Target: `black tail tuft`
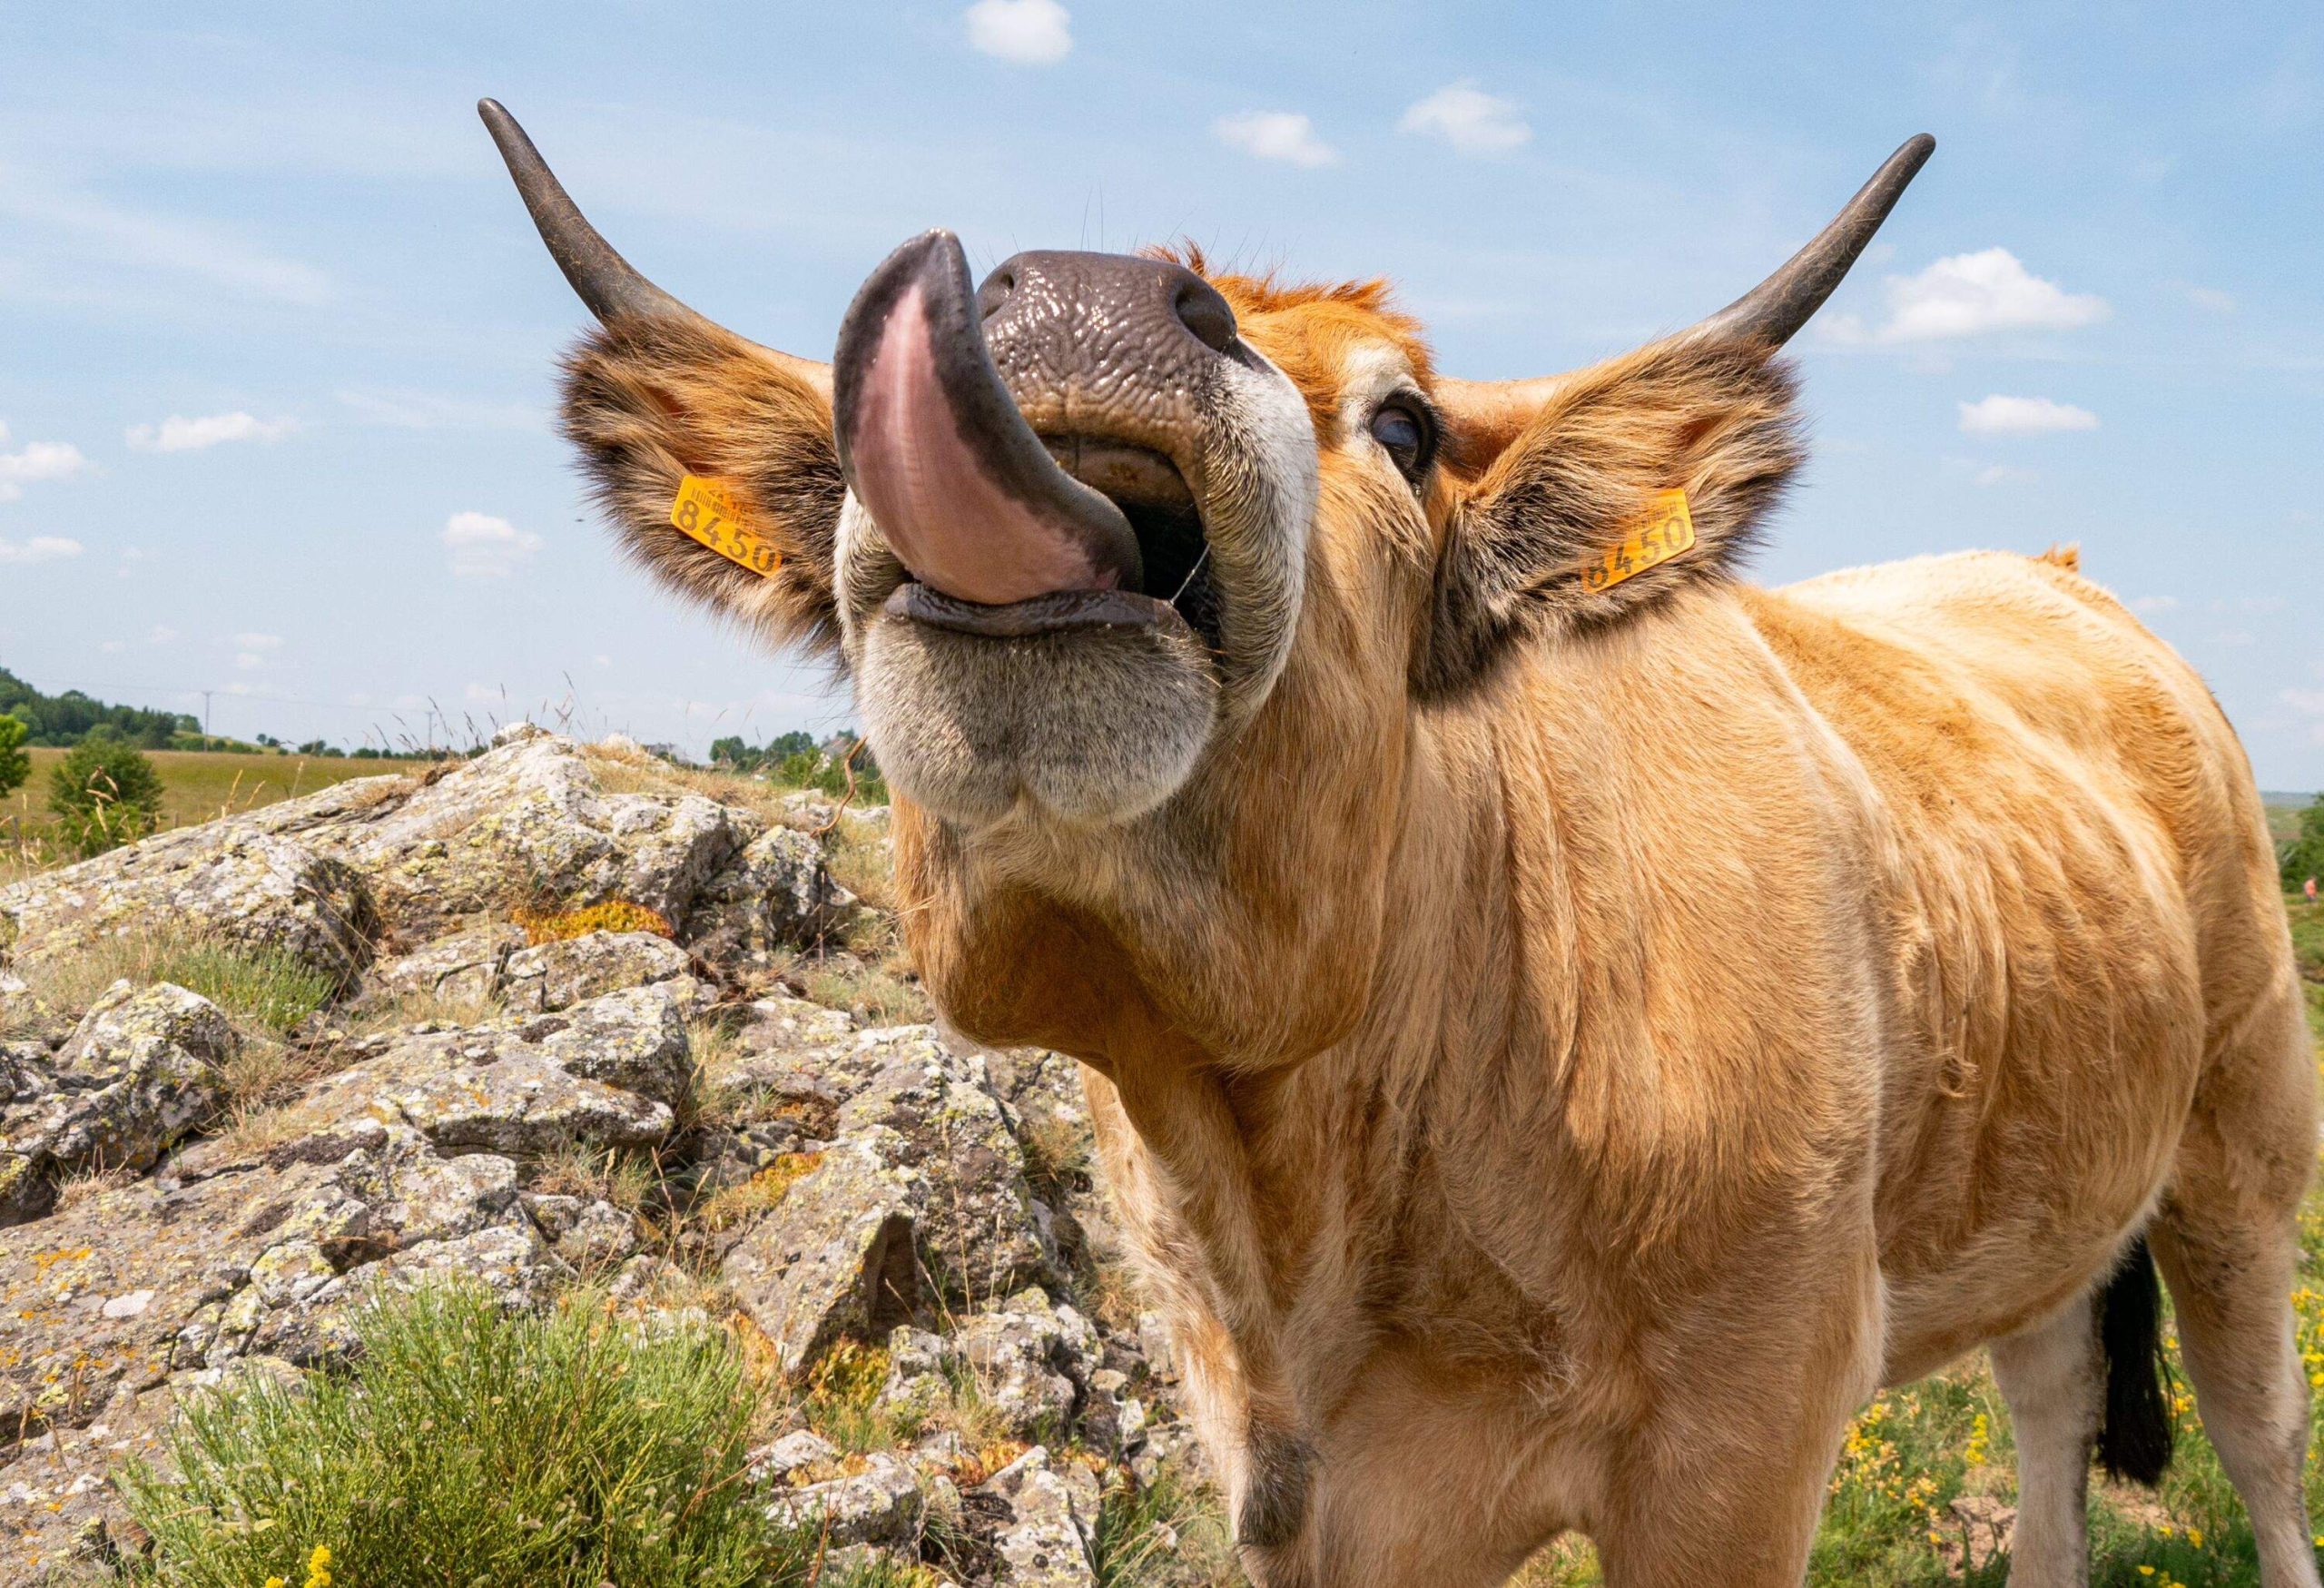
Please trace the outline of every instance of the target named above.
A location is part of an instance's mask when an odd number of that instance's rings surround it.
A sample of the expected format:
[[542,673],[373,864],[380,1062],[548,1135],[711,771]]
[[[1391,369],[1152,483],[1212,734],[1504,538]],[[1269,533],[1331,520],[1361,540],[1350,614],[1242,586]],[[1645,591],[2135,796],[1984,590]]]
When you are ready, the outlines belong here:
[[2161,1287],[2149,1246],[2142,1236],[2132,1242],[2118,1269],[2102,1287],[2096,1309],[2098,1341],[2105,1369],[2105,1400],[2097,1438],[2097,1457],[2109,1475],[2151,1486],[2158,1484],[2172,1457],[2173,1426],[2167,1396],[2168,1372],[2160,1329]]

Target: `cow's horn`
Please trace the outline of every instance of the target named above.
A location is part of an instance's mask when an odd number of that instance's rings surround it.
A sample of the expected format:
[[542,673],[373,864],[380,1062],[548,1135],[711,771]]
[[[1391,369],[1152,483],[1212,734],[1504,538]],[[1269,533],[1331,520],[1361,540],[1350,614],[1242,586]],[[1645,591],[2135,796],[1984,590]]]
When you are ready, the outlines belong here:
[[[502,154],[517,187],[552,258],[585,304],[599,321],[610,324],[617,321],[676,321],[704,325],[712,323],[637,272],[585,218],[516,119],[497,101],[487,98],[479,102],[478,112]],[[831,389],[830,365],[750,344],[767,358],[829,396]]]
[[1903,143],[1827,227],[1757,288],[1684,333],[1687,340],[1757,340],[1779,347],[1796,333],[1830,296],[1874,236],[1906,187],[1935,148],[1934,137],[1923,133]]

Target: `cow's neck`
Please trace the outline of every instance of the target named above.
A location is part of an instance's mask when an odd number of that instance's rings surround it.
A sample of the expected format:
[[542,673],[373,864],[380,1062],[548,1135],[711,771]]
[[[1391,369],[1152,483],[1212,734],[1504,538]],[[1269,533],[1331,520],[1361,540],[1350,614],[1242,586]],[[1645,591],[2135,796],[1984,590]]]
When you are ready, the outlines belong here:
[[[1446,1063],[1473,1068],[1480,1042],[1504,1050],[1517,981],[1508,922],[1512,900],[1494,738],[1456,724],[1414,743],[1381,879],[1385,922],[1364,968],[1364,1013],[1338,1039],[1296,1065],[1264,1062],[1151,1031],[1138,1048],[1108,1052],[1105,1065],[1135,1140],[1109,1154],[1108,1169],[1126,1212],[1148,1203],[1160,1228],[1135,1231],[1146,1248],[1193,1255],[1199,1304],[1217,1326],[1207,1361],[1199,1327],[1191,1346],[1217,1415],[1243,1422],[1221,1431],[1251,1452],[1240,1531],[1246,1543],[1285,1533],[1305,1432],[1342,1398],[1380,1333],[1424,1316],[1440,1322],[1445,1284],[1500,1299],[1508,1287],[1464,1238],[1466,1192],[1492,1176],[1491,1165],[1463,1160],[1462,1137],[1437,1119],[1436,1079]],[[1386,1275],[1431,1294],[1408,1299],[1381,1282]]]

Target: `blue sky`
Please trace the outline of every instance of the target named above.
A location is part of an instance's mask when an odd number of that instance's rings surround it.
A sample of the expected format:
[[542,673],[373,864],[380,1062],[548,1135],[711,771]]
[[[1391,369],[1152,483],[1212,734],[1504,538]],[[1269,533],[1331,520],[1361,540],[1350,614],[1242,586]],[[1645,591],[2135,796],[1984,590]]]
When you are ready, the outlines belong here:
[[1452,371],[1482,377],[1547,372],[1599,358],[1718,307],[1783,258],[1908,133],[1933,131],[1940,148],[1865,264],[1799,344],[1816,459],[1757,568],[1769,582],[1928,550],[2081,540],[2087,570],[2131,600],[2212,680],[2269,787],[2324,787],[2324,510],[2313,485],[2324,379],[2324,28],[2314,7],[1487,5],[1010,0],[892,5],[10,5],[0,37],[0,662],[42,686],[195,710],[205,688],[222,733],[423,738],[431,711],[479,723],[563,708],[581,725],[688,745],[853,720],[820,670],[767,656],[654,591],[617,562],[547,422],[555,360],[582,316],[534,238],[471,107],[487,93],[507,102],[615,244],[665,287],[760,340],[824,357],[853,286],[893,243],[933,223],[956,229],[980,269],[1024,246],[1116,247],[1185,235],[1240,263],[1393,279]]

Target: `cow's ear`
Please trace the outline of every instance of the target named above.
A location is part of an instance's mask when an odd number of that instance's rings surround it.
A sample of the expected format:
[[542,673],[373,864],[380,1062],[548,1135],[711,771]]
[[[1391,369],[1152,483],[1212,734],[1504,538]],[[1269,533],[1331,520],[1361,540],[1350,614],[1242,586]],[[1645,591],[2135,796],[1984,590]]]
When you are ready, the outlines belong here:
[[1531,635],[1584,631],[1620,622],[1687,583],[1727,578],[1800,461],[1791,379],[1785,364],[1766,343],[1689,340],[1663,342],[1561,380],[1532,418],[1505,442],[1454,511],[1437,567],[1433,613],[1415,661],[1415,685],[1425,696],[1455,694],[1488,676],[1502,655]]
[[[819,368],[774,354],[699,318],[620,319],[591,333],[566,360],[561,419],[626,551],[664,584],[747,626],[773,645],[803,645],[835,661],[840,643],[833,592],[833,546],[844,488],[833,441],[830,391],[812,378]],[[678,528],[680,488],[688,475],[705,480],[734,510],[734,521],[710,525],[698,508],[694,520],[742,557],[739,562]]]

